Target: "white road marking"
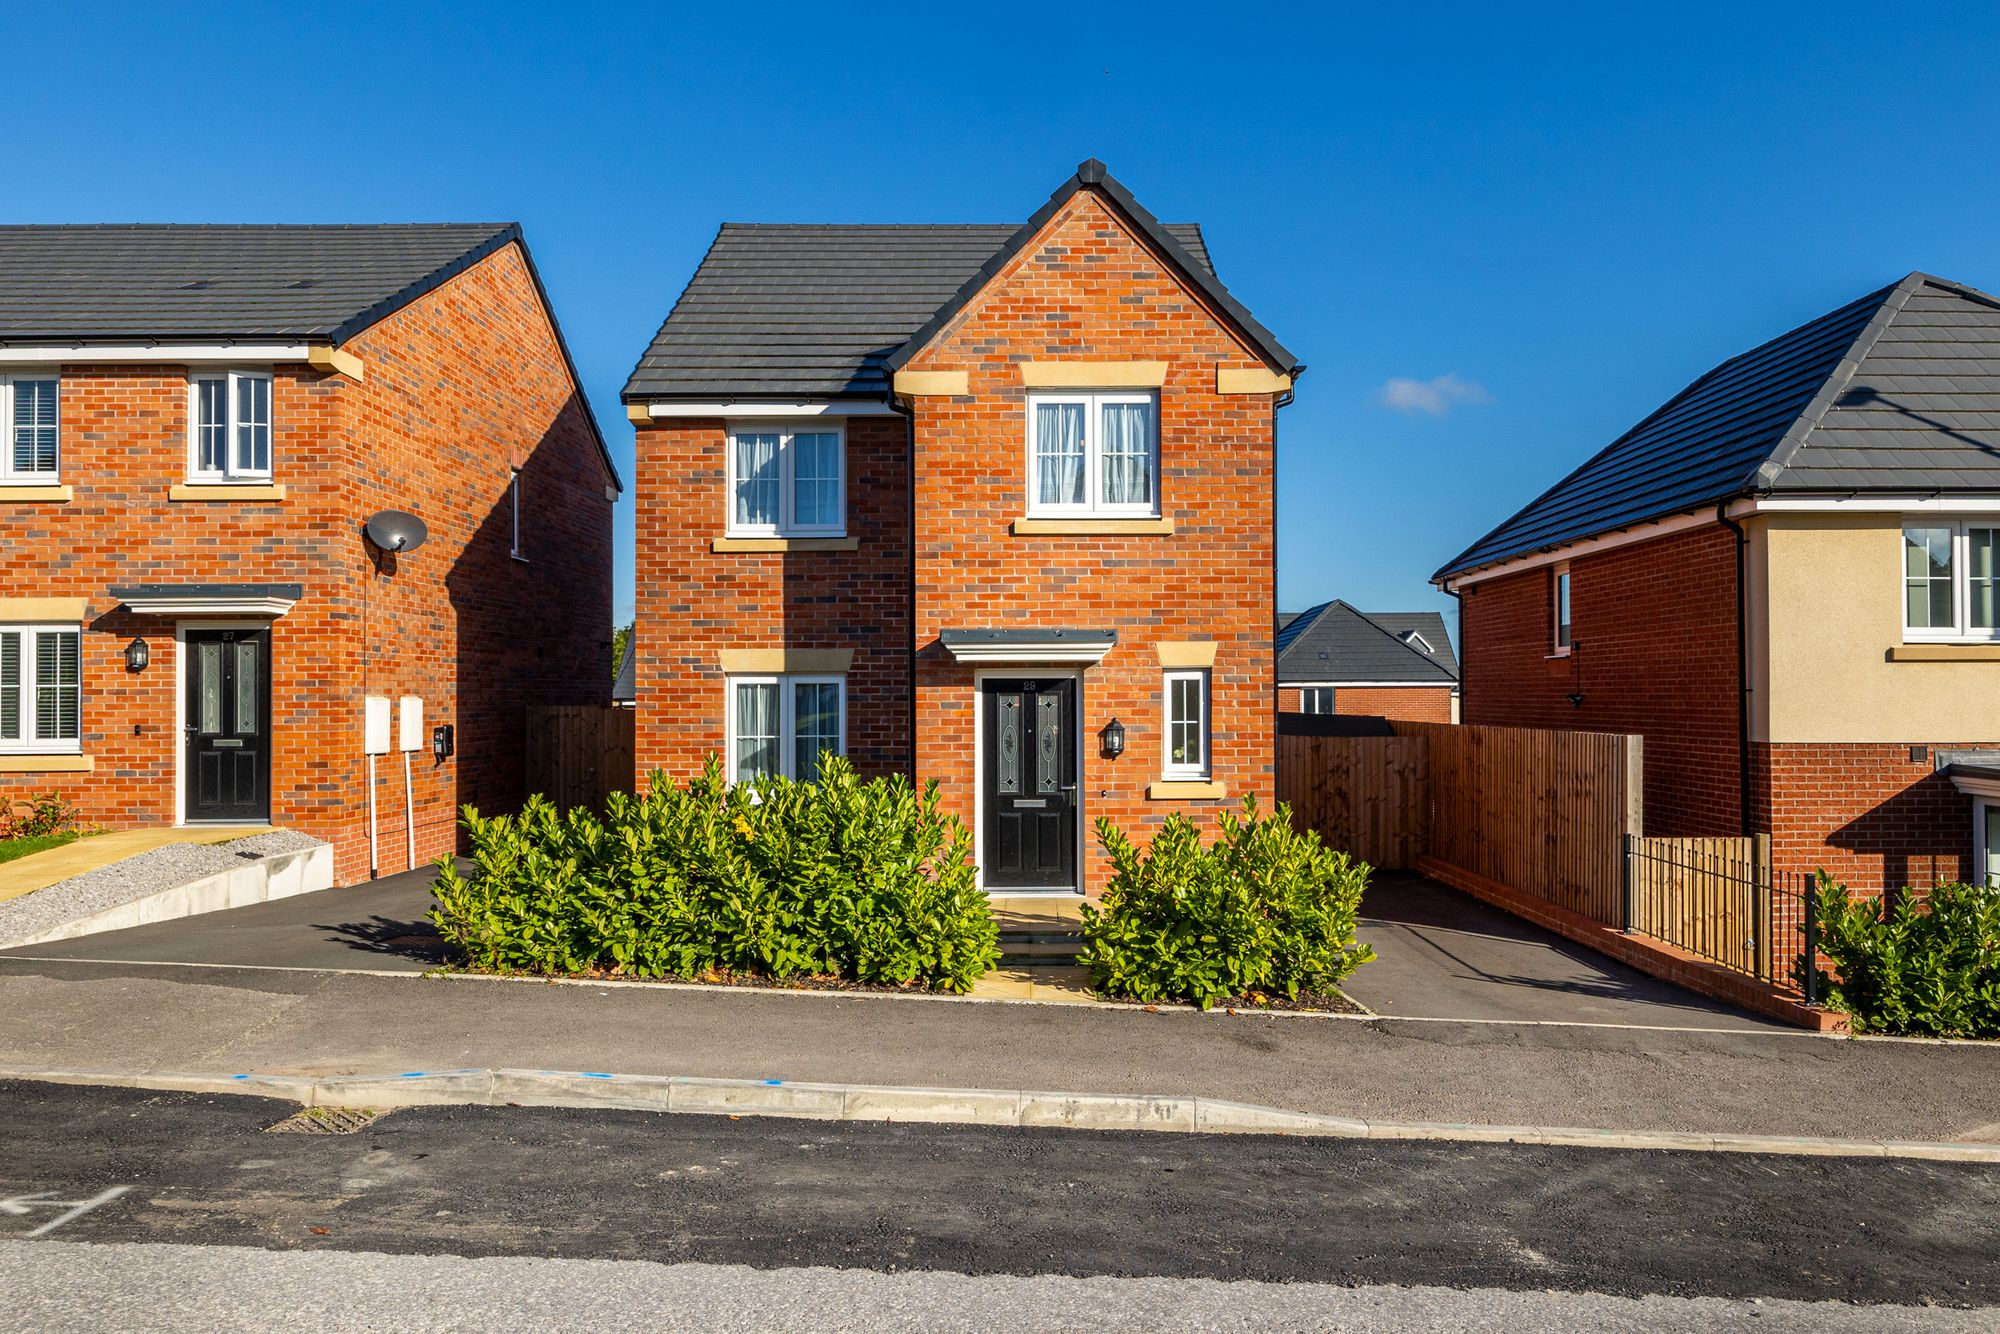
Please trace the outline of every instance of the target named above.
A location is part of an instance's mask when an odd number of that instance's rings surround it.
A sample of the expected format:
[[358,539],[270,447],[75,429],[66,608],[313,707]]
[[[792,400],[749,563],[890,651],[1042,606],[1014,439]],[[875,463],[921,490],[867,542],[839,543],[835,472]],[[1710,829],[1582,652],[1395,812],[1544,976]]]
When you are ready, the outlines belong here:
[[42,1236],[122,1196],[130,1190],[130,1186],[113,1186],[86,1200],[68,1201],[52,1199],[54,1191],[45,1191],[11,1197],[0,1201],[0,1212],[15,1217],[28,1216],[35,1208],[54,1208],[66,1211],[23,1235],[29,1238]]

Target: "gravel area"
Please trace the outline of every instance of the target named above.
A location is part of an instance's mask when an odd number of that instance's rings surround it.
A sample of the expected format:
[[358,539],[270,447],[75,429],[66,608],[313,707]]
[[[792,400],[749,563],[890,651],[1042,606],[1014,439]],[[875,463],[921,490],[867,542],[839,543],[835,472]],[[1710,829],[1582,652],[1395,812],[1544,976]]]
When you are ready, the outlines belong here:
[[293,831],[277,830],[217,844],[169,843],[0,904],[0,949],[59,925],[241,865],[245,861],[319,846],[319,841]]

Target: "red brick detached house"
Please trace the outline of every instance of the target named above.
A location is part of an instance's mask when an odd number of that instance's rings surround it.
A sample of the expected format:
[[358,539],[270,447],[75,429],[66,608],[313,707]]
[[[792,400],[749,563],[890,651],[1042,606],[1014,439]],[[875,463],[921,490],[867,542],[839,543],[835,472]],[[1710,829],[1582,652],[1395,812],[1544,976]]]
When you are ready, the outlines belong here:
[[1458,680],[1456,662],[1443,617],[1435,612],[1363,613],[1337,598],[1295,614],[1280,614],[1276,637],[1278,698],[1280,714],[1362,716],[1414,722],[1457,722],[1455,705]]
[[987,226],[725,226],[624,390],[638,433],[636,697],[639,771],[692,772],[715,752],[739,779],[773,772],[809,778],[821,749],[844,751],[865,774],[899,771],[939,781],[947,803],[974,828],[984,882],[990,889],[1080,891],[1102,883],[1088,823],[1105,815],[1139,835],[1177,809],[1204,815],[1245,795],[1273,798],[1274,421],[1301,367],[1217,280],[1198,227],[1161,225],[1093,160],[1024,223]]
[[1803,874],[1820,867],[1855,886],[1879,890],[2000,874],[2000,493],[2000,299],[1919,272],[1719,365],[1443,568],[1437,582],[1459,596],[1466,722],[1643,732],[1646,832],[1664,836],[1769,832],[1776,871]]
[[[603,702],[609,672],[610,508],[618,483],[516,226],[0,227],[0,684],[0,797],[59,790],[104,827],[186,823],[277,824],[331,842],[338,884],[369,873],[369,697],[387,735],[374,790],[381,871],[451,851],[459,803],[509,809],[522,799],[523,710],[529,702]],[[398,552],[369,541],[363,524],[388,511],[416,516],[429,538]],[[433,756],[432,729],[450,728],[452,754]],[[402,744],[414,751],[406,809]]]

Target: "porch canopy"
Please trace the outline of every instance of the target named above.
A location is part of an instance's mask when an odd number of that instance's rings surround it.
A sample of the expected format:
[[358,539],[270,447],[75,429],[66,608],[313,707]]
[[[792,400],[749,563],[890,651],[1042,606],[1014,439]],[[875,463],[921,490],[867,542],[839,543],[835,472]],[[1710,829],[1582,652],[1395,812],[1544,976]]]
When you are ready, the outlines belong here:
[[199,584],[145,584],[111,587],[108,594],[136,614],[168,616],[239,615],[282,617],[304,595],[301,584],[239,584],[207,583]]
[[1097,663],[1118,643],[1116,629],[1040,628],[1012,628],[1004,629],[943,629],[938,636],[941,644],[959,663],[996,664]]

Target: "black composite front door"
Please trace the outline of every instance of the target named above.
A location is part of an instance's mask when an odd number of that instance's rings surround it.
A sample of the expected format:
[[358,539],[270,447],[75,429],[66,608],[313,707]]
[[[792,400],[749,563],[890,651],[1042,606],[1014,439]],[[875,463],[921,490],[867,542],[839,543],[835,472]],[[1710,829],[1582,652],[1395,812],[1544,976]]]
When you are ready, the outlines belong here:
[[1075,889],[1078,830],[1076,722],[1077,682],[1072,678],[987,678],[981,681],[985,733],[982,739],[981,810],[985,885],[990,889]]
[[270,630],[190,630],[185,633],[186,672],[185,733],[185,818],[192,821],[261,821],[268,820],[271,764],[269,662]]

